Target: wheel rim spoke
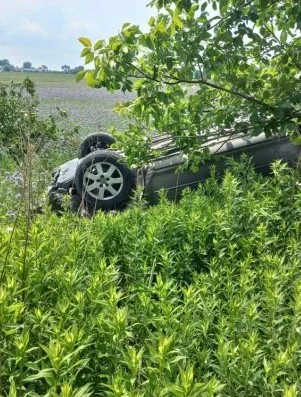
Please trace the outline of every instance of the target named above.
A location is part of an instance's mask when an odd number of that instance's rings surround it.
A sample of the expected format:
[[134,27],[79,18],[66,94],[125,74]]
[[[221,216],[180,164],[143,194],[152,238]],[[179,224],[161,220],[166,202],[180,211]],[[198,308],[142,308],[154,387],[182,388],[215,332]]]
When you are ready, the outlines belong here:
[[87,194],[93,198],[99,200],[108,200],[113,199],[118,196],[121,191],[123,187],[124,179],[122,174],[118,167],[113,164],[104,161],[100,162],[95,161],[95,163],[91,164],[87,169],[84,174],[84,189]]
[[90,192],[98,188],[99,188],[99,183],[95,182],[90,185],[86,185],[86,191]]
[[105,188],[104,187],[100,187],[98,193],[97,197],[102,200],[104,199]]
[[116,190],[113,186],[109,185],[110,186],[106,186],[106,190],[108,190],[112,195],[114,197],[117,195],[118,191],[119,190]]
[[117,167],[113,166],[115,165],[110,165],[110,166],[106,173],[104,174],[108,177],[112,177],[111,176],[114,172],[114,171],[118,170]]
[[92,180],[95,181],[98,179],[98,175],[94,174],[90,172],[86,172],[85,175],[85,176],[88,180]]
[[97,171],[98,176],[99,175],[103,174],[103,170],[102,165],[101,163],[96,163],[92,166],[96,166],[95,167]]
[[111,176],[110,180],[110,184],[122,184],[123,182],[123,178],[119,177],[113,178]]

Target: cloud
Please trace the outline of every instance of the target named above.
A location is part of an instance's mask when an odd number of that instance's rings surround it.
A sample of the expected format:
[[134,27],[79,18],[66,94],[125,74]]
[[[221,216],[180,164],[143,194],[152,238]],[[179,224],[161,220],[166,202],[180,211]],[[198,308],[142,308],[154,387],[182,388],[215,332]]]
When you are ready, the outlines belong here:
[[101,38],[107,38],[116,34],[124,22],[137,23],[145,27],[152,11],[146,7],[149,0],[58,0],[0,0],[0,36],[1,58],[8,58],[14,65],[20,65],[25,60],[29,60],[35,65],[45,64],[51,68],[59,68],[63,64],[74,66],[80,65],[84,61],[80,58],[81,46],[78,41],[79,37],[86,36],[95,41]]
[[43,27],[38,23],[34,21],[27,19],[29,18],[24,18],[23,22],[21,25],[21,29],[26,33],[35,35],[37,35],[35,34],[44,36],[48,34],[47,33]]
[[[31,12],[38,9],[44,9],[42,8],[48,5],[55,4],[59,5],[61,3],[60,0],[11,0],[9,1],[1,0],[1,15],[6,14],[15,13],[19,11],[22,13],[27,12]],[[71,0],[66,0],[67,2]]]

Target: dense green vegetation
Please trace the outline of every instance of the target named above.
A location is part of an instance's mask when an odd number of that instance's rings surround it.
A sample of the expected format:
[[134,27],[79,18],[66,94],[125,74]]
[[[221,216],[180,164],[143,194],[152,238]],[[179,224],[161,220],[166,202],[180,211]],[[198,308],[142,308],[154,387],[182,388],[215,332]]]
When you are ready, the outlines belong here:
[[0,237],[0,388],[4,396],[85,396],[94,395],[123,396],[298,396],[300,392],[301,267],[300,212],[301,204],[300,173],[278,162],[273,165],[271,178],[267,179],[254,173],[248,159],[242,163],[233,165],[220,184],[212,177],[196,193],[187,192],[179,204],[167,203],[163,196],[160,205],[147,209],[139,199],[132,208],[117,214],[99,214],[93,219],[81,219],[71,214],[60,217],[47,213],[32,219],[20,214],[10,227],[1,228]]
[[[159,205],[149,208],[138,193],[127,210],[119,213],[99,213],[91,219],[81,218],[68,212],[60,217],[52,214],[43,200],[43,195],[54,167],[76,155],[80,138],[73,126],[76,117],[66,118],[67,130],[53,119],[55,134],[46,142],[47,114],[52,115],[56,106],[79,110],[80,133],[85,134],[93,127],[112,125],[112,106],[103,92],[71,84],[70,76],[44,75],[33,75],[42,101],[39,106],[35,94],[7,81],[0,92],[0,138],[2,146],[0,152],[0,395],[11,397],[31,396],[72,397],[104,396],[115,397],[248,397],[252,396],[297,397],[301,392],[300,374],[301,370],[301,165],[293,169],[278,161],[272,165],[270,179],[254,173],[250,159],[243,157],[239,163],[233,163],[222,180],[217,180],[213,168],[211,177],[195,192],[186,191],[178,204],[167,202],[163,192]],[[173,122],[178,127],[190,126],[190,119],[181,117]],[[136,128],[137,148],[145,139]],[[7,95],[7,87],[23,92],[19,95]],[[196,1],[177,1],[189,8]],[[180,31],[181,15],[173,19]],[[42,204],[44,212],[38,215],[34,210]],[[120,93],[109,100],[125,99]],[[159,7],[171,1],[157,1]],[[99,92],[98,103],[92,93]],[[196,125],[184,130],[190,133]],[[237,102],[230,100],[230,109]],[[161,21],[152,21],[153,27]]]
[[92,87],[105,87],[110,91],[121,90],[137,93],[133,100],[119,106],[120,112],[128,116],[130,121],[123,143],[132,162],[145,161],[143,146],[151,137],[151,133],[154,129],[162,132],[167,131],[173,136],[177,143],[193,160],[200,158],[199,142],[201,137],[205,141],[213,131],[222,136],[239,132],[257,135],[264,131],[268,136],[276,133],[289,134],[294,138],[298,136],[301,117],[300,63],[301,45],[301,2],[294,0],[152,0],[153,14],[146,29],[129,23],[125,23],[116,34],[107,40],[99,40],[93,43],[86,36],[79,39],[84,47],[81,54],[89,68],[77,74],[79,79],[83,79]]

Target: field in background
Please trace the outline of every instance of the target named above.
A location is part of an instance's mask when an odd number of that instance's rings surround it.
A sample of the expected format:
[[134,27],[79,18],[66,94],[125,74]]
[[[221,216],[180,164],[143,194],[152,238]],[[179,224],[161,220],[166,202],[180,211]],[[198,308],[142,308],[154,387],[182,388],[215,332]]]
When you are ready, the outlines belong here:
[[59,73],[30,73],[30,74],[11,72],[4,72],[0,74],[0,83],[19,82],[23,81],[26,76],[35,82],[38,95],[40,99],[40,113],[46,116],[55,113],[57,107],[67,112],[69,116],[68,123],[77,124],[80,128],[80,134],[85,135],[99,130],[106,131],[113,125],[118,128],[123,129],[126,123],[118,117],[113,111],[114,105],[119,101],[127,100],[130,97],[120,92],[111,94],[104,89],[92,89],[82,82],[76,84],[75,75]]

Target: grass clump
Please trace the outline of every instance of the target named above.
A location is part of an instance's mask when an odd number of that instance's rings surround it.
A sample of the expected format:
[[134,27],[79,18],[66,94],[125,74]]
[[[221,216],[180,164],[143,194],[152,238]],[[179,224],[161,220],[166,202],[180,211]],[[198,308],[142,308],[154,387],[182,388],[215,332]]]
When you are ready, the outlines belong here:
[[105,215],[100,213],[92,220],[78,218],[69,213],[59,218],[49,213],[38,217],[28,225],[20,217],[14,229],[3,228],[0,232],[0,390],[4,396],[86,396],[93,395],[149,397],[158,396],[194,397],[201,396],[298,396],[300,392],[301,346],[301,241],[300,237],[301,191],[296,183],[300,178],[299,172],[279,162],[274,163],[271,178],[266,179],[256,173],[245,159],[243,164],[234,164],[219,184],[213,176],[194,193],[187,191],[179,204],[168,203],[163,196],[159,206],[145,209],[138,205],[122,213]]

